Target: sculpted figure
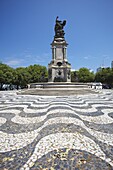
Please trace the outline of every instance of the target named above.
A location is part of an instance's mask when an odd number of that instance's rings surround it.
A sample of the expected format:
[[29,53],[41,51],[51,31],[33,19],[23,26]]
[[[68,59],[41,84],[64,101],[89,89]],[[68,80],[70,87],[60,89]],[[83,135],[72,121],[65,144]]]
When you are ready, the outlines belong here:
[[58,38],[64,38],[64,34],[65,34],[63,29],[66,24],[66,20],[63,21],[63,22],[59,20],[58,19],[58,15],[56,18],[56,22],[54,30],[55,30],[55,37]]

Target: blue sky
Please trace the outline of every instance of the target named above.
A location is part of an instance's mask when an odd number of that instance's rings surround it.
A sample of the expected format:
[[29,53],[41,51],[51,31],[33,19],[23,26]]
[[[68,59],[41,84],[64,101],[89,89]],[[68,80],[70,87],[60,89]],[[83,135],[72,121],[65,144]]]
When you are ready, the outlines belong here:
[[65,33],[65,38],[69,45],[68,44],[67,52],[68,60],[71,64],[73,69],[78,69],[82,67],[86,67],[95,71],[97,67],[103,66],[110,67],[113,59],[113,0],[0,0],[0,62],[5,63],[9,65],[14,68],[22,66],[27,66],[35,64],[40,64],[46,66],[48,65],[52,58],[51,45],[50,45],[53,40],[54,34],[54,28],[56,16],[59,16],[60,21],[65,19],[67,21],[66,25],[64,29]]

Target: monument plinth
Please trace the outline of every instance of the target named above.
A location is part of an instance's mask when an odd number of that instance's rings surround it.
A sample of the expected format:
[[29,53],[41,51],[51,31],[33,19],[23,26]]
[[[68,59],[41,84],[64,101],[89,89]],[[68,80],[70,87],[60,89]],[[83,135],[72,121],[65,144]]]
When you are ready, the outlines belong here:
[[63,28],[65,26],[66,22],[65,19],[63,22],[58,20],[58,16],[56,19],[55,29],[54,27],[55,33],[55,34],[53,42],[51,43],[52,53],[52,60],[48,66],[48,82],[71,82],[71,65],[72,64],[68,63],[67,56],[67,45],[68,45],[64,37],[65,34]]

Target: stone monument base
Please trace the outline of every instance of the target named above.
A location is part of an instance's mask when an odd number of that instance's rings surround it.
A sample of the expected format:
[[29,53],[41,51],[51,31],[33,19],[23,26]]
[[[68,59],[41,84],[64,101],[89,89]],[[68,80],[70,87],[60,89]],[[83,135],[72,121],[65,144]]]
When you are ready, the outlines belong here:
[[96,91],[91,89],[91,88],[88,87],[88,84],[82,83],[69,83],[65,82],[59,83],[61,82],[57,83],[52,83],[48,82],[50,83],[36,83],[30,84],[30,88],[29,89],[25,89],[21,90],[16,94],[30,95],[34,95],[49,96],[63,96],[78,95],[82,95],[91,93],[92,94],[97,93]]

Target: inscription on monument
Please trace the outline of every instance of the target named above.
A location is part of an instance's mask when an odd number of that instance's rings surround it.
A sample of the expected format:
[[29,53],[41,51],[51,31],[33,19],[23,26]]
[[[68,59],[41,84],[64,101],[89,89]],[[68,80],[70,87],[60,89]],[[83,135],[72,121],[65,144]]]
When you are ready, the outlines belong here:
[[63,59],[63,49],[61,48],[56,48],[56,55],[57,53],[56,59],[61,60]]

